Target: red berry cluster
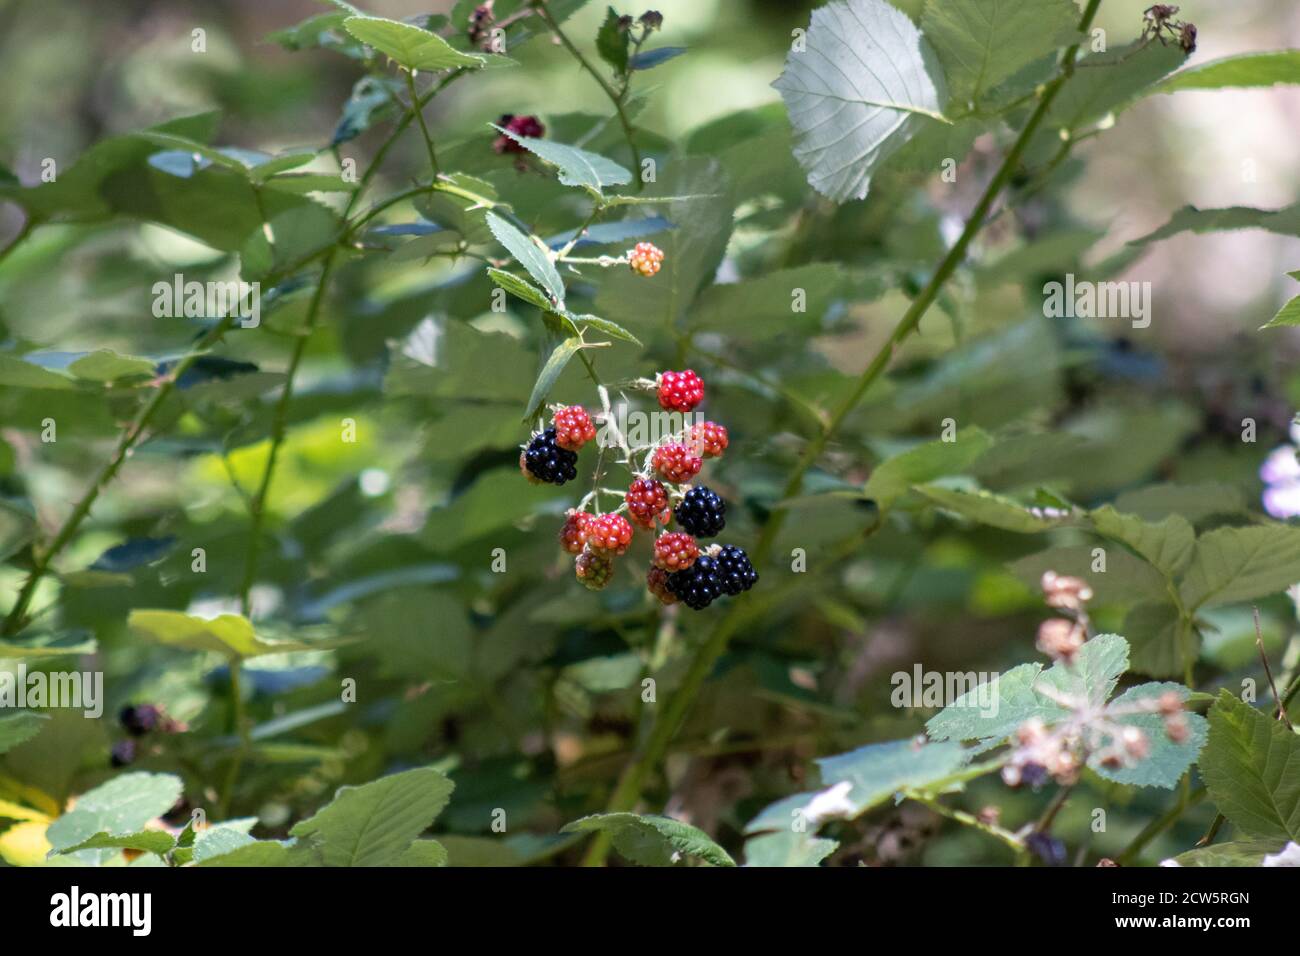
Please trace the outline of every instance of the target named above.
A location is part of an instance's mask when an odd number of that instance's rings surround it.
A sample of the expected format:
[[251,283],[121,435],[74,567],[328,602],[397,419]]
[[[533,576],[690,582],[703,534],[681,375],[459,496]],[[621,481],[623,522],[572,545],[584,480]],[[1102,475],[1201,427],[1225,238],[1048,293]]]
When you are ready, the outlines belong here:
[[[633,476],[620,505],[612,513],[587,510],[588,501],[599,501],[597,489],[567,513],[558,538],[564,551],[575,556],[575,576],[586,587],[599,591],[612,580],[615,559],[629,551],[636,527],[655,534],[646,581],[648,591],[664,605],[682,601],[695,609],[707,606],[718,594],[738,594],[757,579],[743,552],[733,546],[702,545],[698,539],[712,537],[724,527],[725,502],[709,488],[687,484],[700,473],[705,458],[719,458],[728,447],[728,430],[714,421],[697,422],[648,446],[631,448],[619,434],[614,437]],[[549,428],[534,434],[521,461],[527,478],[561,484],[573,477],[577,451],[597,434],[591,415],[579,405],[556,409]],[[638,385],[655,390],[660,407],[670,412],[691,413],[704,399],[705,387],[697,373],[689,370],[664,372]],[[608,400],[602,388],[602,398],[608,414]]]

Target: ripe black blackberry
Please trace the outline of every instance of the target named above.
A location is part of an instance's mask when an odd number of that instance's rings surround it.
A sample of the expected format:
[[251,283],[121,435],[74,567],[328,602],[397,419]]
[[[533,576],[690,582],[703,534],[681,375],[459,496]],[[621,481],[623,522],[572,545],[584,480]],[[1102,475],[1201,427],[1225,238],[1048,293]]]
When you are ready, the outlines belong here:
[[119,714],[119,721],[122,727],[132,736],[142,736],[158,728],[162,712],[156,706],[145,704],[124,707]]
[[543,482],[562,485],[576,477],[576,468],[577,454],[559,447],[556,441],[556,430],[552,427],[533,437],[525,452],[524,461],[526,470],[532,475]]
[[714,537],[725,527],[725,518],[726,504],[718,494],[705,486],[698,486],[690,489],[674,511],[675,518],[682,529],[698,537]]
[[669,574],[667,580],[668,589],[689,607],[695,610],[701,610],[709,606],[722,592],[722,586],[717,571],[717,565],[714,559],[702,554],[689,568]]
[[714,558],[717,568],[717,576],[724,593],[734,596],[750,589],[758,580],[758,576],[745,551],[735,545],[724,545]]

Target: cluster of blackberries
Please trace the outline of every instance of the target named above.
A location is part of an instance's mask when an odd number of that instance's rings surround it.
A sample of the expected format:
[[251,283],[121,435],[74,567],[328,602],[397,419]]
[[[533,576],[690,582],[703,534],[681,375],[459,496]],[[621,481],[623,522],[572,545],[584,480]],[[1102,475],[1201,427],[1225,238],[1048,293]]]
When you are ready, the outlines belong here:
[[[720,457],[728,445],[727,429],[714,422],[699,422],[649,450],[641,473],[635,476],[619,509],[604,514],[570,509],[559,535],[562,548],[575,557],[575,576],[587,588],[600,591],[613,577],[615,559],[625,553],[631,544],[635,526],[656,534],[646,582],[648,590],[665,606],[680,602],[699,611],[722,595],[737,595],[750,589],[759,578],[746,553],[736,545],[701,545],[698,539],[716,537],[726,526],[726,502],[708,486],[686,484],[699,472],[705,459]],[[533,437],[521,456],[521,469],[530,480],[562,484],[574,477],[576,451],[596,433],[587,413],[577,405],[557,410],[551,427]],[[670,412],[690,413],[705,397],[704,383],[693,370],[663,372],[646,385],[655,388],[660,406]],[[675,519],[677,531],[665,528]]]

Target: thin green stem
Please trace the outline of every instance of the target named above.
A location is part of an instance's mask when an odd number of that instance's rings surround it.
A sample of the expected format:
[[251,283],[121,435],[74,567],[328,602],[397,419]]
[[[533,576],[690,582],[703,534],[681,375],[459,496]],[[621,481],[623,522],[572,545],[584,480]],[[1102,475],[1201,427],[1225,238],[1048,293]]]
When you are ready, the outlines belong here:
[[302,361],[310,337],[315,328],[338,253],[335,249],[326,259],[306,315],[304,327],[299,331],[286,371],[286,380],[274,410],[269,452],[258,486],[250,502],[250,514],[251,524],[243,578],[240,589],[241,610],[245,617],[251,617],[251,591],[257,572],[268,494],[280,451],[286,435],[288,412],[292,400],[296,375]]
[[1198,788],[1184,795],[1165,813],[1149,823],[1117,857],[1116,862],[1122,865],[1127,865],[1155,838],[1169,829],[1178,821],[1186,810],[1197,804],[1207,796],[1208,791],[1203,787]]
[[440,172],[434,144],[423,115],[423,104],[416,89],[413,70],[404,70],[407,86],[411,100],[411,111],[418,123],[426,148],[433,176],[436,177]]
[[593,64],[582,54],[565,33],[544,4],[539,3],[535,8],[538,14],[554,35],[585,71],[593,77],[614,107],[626,140],[633,156],[634,180],[638,193],[643,187],[641,168],[641,156],[635,141],[635,131],[626,112],[625,99],[628,88],[625,84],[622,94],[614,90]]
[[[825,429],[808,443],[783,491],[782,501],[799,496],[806,474],[821,455],[830,440],[887,367],[897,348],[915,329],[951,275],[964,260],[968,248],[985,223],[992,206],[1012,178],[1025,151],[1064,84],[1071,78],[1080,46],[1078,42],[1065,51],[1058,75],[1043,88],[1041,98],[969,217],[963,231],[853,387],[832,413]],[[737,629],[740,615],[734,603],[693,659],[690,668],[653,727],[644,751],[627,766],[609,801],[608,812],[628,811],[639,801],[643,784],[652,769],[658,766],[680,724]],[[769,554],[786,519],[787,511],[778,507],[765,523],[754,552],[754,564],[761,564]],[[606,833],[597,834],[583,862],[590,866],[602,865],[612,844]],[[1079,33],[1087,34],[1102,0],[1090,0],[1079,25]]]
[[1016,835],[999,826],[984,821],[966,811],[946,806],[934,797],[908,792],[904,796],[929,808],[937,814],[974,829],[1002,842],[1017,853],[1024,851],[1024,844]]
[[27,239],[39,224],[39,221],[33,216],[29,214],[20,230],[11,241],[3,250],[0,250],[0,264],[21,244]]

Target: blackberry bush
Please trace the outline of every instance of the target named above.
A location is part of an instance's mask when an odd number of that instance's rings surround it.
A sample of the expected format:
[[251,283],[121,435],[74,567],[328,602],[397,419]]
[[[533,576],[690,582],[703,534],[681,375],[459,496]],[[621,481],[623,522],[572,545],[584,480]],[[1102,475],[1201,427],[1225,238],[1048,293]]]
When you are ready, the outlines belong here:
[[[0,866],[169,879],[170,867],[530,865],[776,865],[1283,866],[1297,861],[1300,502],[1296,180],[1294,15],[1279,2],[1128,5],[1100,0],[839,0],[673,4],[658,10],[567,0],[417,3],[328,0],[261,35],[291,4],[65,1],[6,6],[0,132]],[[1069,920],[1048,872],[1052,904],[1014,909]],[[15,901],[10,922],[46,915]]]

